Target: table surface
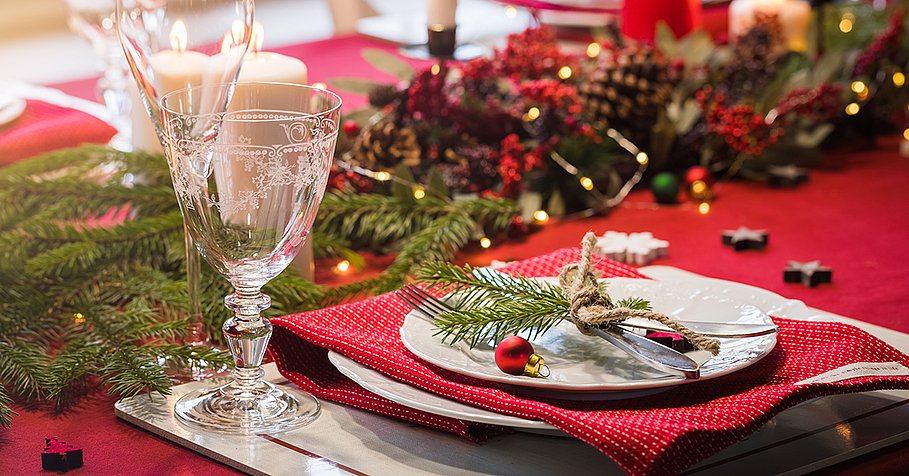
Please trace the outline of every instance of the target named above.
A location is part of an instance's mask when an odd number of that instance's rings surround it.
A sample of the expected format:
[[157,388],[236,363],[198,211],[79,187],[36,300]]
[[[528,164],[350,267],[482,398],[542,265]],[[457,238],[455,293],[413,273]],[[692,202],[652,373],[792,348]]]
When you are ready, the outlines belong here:
[[[796,189],[771,189],[761,183],[740,181],[724,182],[715,187],[717,198],[708,214],[700,215],[694,203],[657,207],[646,190],[637,191],[609,216],[562,222],[552,221],[537,232],[517,241],[501,238],[488,250],[470,251],[459,257],[479,266],[494,260],[523,259],[561,247],[576,246],[585,231],[649,231],[670,242],[669,256],[654,263],[673,266],[705,275],[763,287],[788,297],[805,301],[808,305],[903,332],[909,332],[909,291],[906,238],[909,234],[909,201],[905,196],[909,180],[909,158],[898,156],[896,139],[884,139],[874,149],[830,152],[820,165],[811,171],[811,181]],[[0,474],[27,473],[40,470],[39,452],[45,436],[58,436],[85,448],[86,468],[69,473],[198,474],[232,474],[231,469],[116,419],[112,410],[114,398],[94,395],[83,400],[77,408],[60,414],[49,413],[49,408],[17,408],[20,414],[11,429],[0,433]],[[392,50],[391,46],[356,37],[345,37],[286,48],[282,51],[307,61],[313,81],[323,81],[336,76],[358,76],[390,81],[390,77],[375,71],[360,58],[359,51],[366,46]],[[909,445],[903,444],[837,467],[836,471],[846,474],[888,473],[909,463]],[[805,261],[817,259],[833,269],[833,283],[812,288],[782,282],[782,271],[789,260]],[[720,243],[722,231],[741,226],[766,229],[771,236],[765,251],[736,252]],[[64,91],[83,97],[91,97],[91,80],[58,85]],[[345,95],[346,110],[365,104],[363,98]],[[376,259],[376,268],[388,263]]]

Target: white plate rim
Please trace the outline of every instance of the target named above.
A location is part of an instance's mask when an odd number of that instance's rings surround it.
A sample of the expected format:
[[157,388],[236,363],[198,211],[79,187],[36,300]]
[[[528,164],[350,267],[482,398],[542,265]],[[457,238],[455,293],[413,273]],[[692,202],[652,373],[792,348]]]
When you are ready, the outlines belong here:
[[[401,339],[407,349],[419,358],[434,365],[456,373],[485,381],[501,383],[542,390],[552,390],[566,392],[622,392],[632,390],[672,387],[677,385],[708,380],[726,375],[753,365],[768,355],[776,345],[776,334],[751,339],[762,344],[763,348],[759,354],[743,363],[718,371],[707,374],[703,372],[700,379],[686,379],[680,376],[667,375],[656,379],[645,379],[634,381],[604,384],[600,383],[576,384],[558,382],[549,380],[510,375],[500,372],[491,372],[484,368],[479,371],[466,367],[456,365],[449,361],[437,358],[410,338],[409,331],[413,331],[414,326],[425,324],[425,320],[417,315],[417,311],[412,311],[405,316],[405,321],[400,330]],[[642,280],[638,278],[606,278],[612,284],[627,282],[637,285],[648,283],[652,283],[658,286],[691,284],[689,281],[666,282],[651,280]],[[701,281],[699,285],[711,287],[718,284]],[[766,323],[771,323],[769,316],[763,314]],[[539,278],[549,281],[557,278]],[[720,284],[725,290],[729,288]],[[740,288],[740,292],[747,291]]]
[[[545,421],[526,419],[498,413],[449,399],[393,379],[334,351],[328,351],[328,359],[341,373],[369,392],[410,408],[427,412],[436,415],[474,422],[516,428],[565,434]],[[419,394],[425,400],[417,400],[404,395],[404,392]],[[456,408],[449,408],[433,403],[437,400]],[[382,386],[374,384],[374,379],[382,380]],[[465,410],[457,410],[461,406]]]
[[0,127],[8,125],[20,117],[24,112],[27,106],[27,102],[24,98],[12,95],[0,94]]

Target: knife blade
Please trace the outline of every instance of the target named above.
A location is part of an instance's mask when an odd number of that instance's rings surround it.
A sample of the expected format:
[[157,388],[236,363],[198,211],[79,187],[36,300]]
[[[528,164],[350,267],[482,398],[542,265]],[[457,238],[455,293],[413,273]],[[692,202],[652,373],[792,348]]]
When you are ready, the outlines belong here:
[[683,376],[687,379],[700,379],[700,366],[689,357],[670,348],[618,327],[602,328],[587,327],[593,334],[611,343],[634,358],[651,367],[670,374]]
[[[779,327],[772,324],[724,323],[701,321],[676,320],[676,322],[700,334],[711,337],[728,338],[744,338],[761,336],[775,333],[779,331]],[[676,332],[668,327],[656,322],[649,321],[642,319],[628,319],[616,325],[624,327],[630,327],[654,331]]]

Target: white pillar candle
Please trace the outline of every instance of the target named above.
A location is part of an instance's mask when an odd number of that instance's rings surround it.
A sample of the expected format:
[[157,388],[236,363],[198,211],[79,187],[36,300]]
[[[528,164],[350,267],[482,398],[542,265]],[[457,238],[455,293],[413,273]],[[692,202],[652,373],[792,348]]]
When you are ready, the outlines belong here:
[[[184,23],[178,20],[173,26],[170,36],[171,49],[161,51],[152,55],[149,59],[149,64],[152,71],[152,79],[158,100],[166,94],[182,88],[200,85],[208,67],[209,57],[202,53],[186,50],[187,40],[187,33]],[[133,140],[134,149],[160,153],[163,152],[154,126],[138,96],[137,90],[132,110]]]
[[457,0],[427,0],[427,25],[442,25],[443,27],[450,28],[456,26],[456,14]]
[[786,47],[794,51],[807,51],[807,38],[811,17],[811,11],[810,4],[803,0],[734,0],[729,6],[729,31],[730,39],[734,39],[744,34],[754,25],[756,13],[776,14],[779,20]]

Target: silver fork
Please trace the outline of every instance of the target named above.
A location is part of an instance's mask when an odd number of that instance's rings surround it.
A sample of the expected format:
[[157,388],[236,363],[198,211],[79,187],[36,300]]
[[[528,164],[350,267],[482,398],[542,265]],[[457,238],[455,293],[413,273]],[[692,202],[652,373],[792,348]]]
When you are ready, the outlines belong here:
[[[670,374],[683,376],[689,379],[698,379],[700,375],[700,366],[689,357],[672,349],[620,328],[611,328],[607,329],[589,328],[595,335],[606,340],[636,359],[654,368]],[[409,284],[394,293],[412,307],[433,321],[442,313],[454,310],[450,305],[436,298],[424,290],[414,285]]]

